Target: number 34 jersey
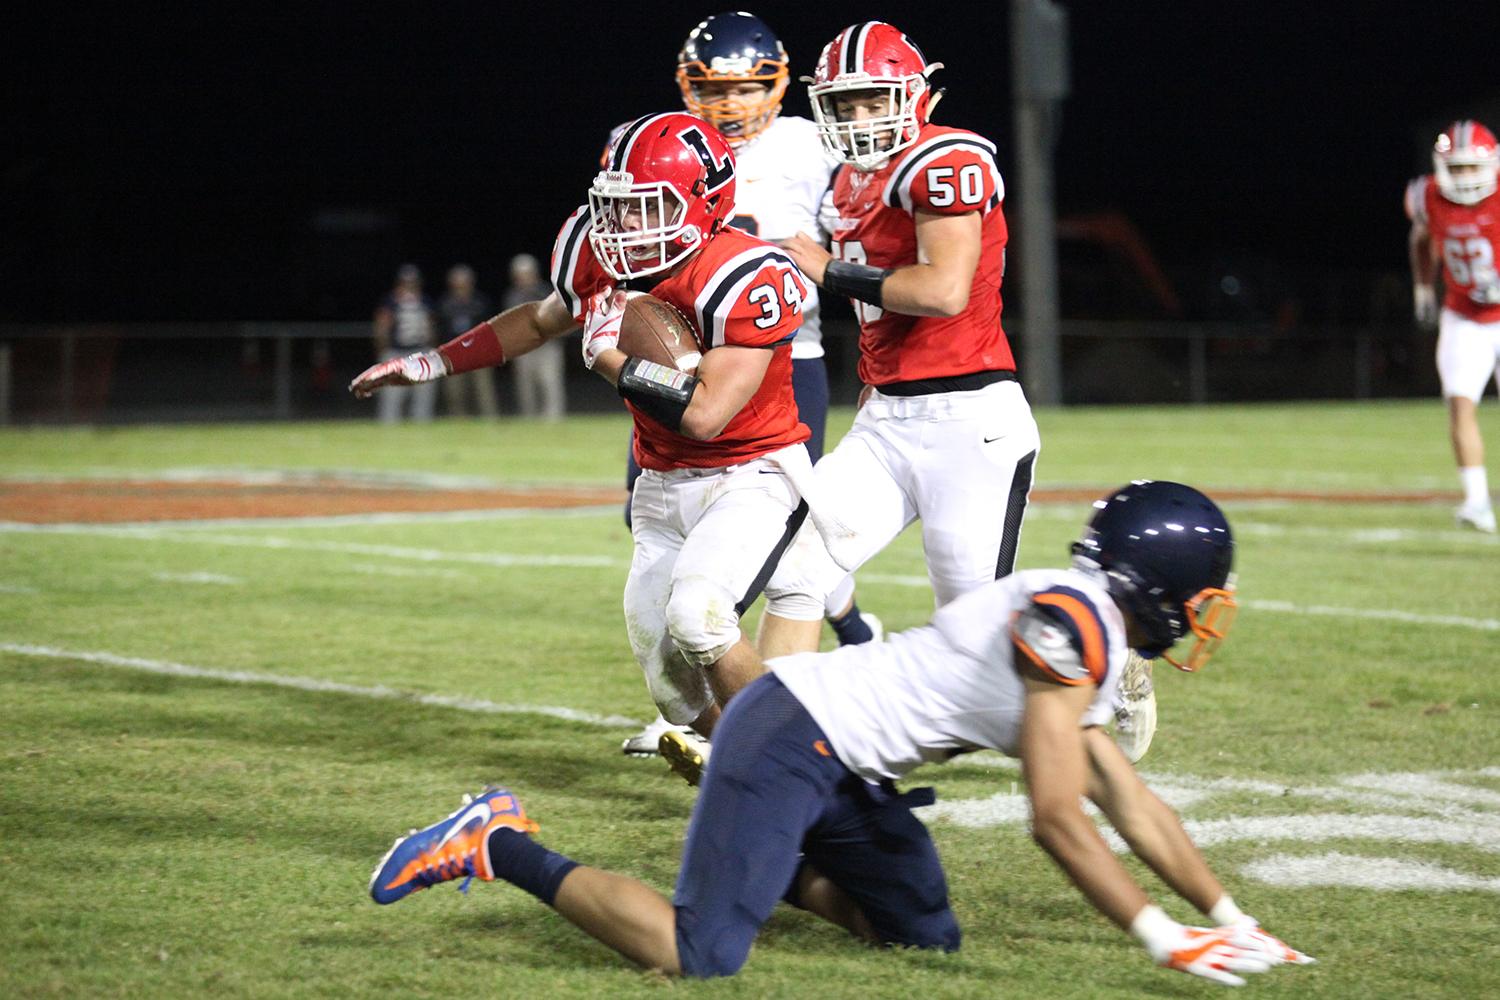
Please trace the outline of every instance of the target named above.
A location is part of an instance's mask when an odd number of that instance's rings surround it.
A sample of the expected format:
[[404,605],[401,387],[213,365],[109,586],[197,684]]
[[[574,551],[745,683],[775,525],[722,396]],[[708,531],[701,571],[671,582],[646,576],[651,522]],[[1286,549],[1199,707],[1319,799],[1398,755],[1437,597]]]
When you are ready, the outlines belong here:
[[883,168],[865,174],[845,165],[837,175],[832,193],[834,215],[831,249],[835,258],[891,270],[919,262],[914,213],[919,209],[948,216],[978,211],[982,219],[981,252],[965,310],[955,317],[919,317],[891,312],[863,302],[853,302],[861,323],[859,376],[871,386],[1016,368],[1001,323],[1001,290],[1008,230],[1000,207],[1005,193],[992,142],[970,131],[928,124],[923,127],[916,143],[896,155]]
[[[792,260],[780,249],[731,226],[708,241],[680,269],[652,286],[649,293],[675,307],[697,331],[703,353],[722,346],[761,348],[774,352],[758,389],[718,436],[702,442],[672,431],[627,403],[635,422],[635,456],[641,467],[661,471],[685,468],[714,468],[738,464],[807,440],[810,432],[799,418],[791,383],[791,342],[799,327],[806,284]],[[586,324],[591,303],[614,288],[614,281],[595,260],[588,238],[591,217],[587,206],[579,208],[562,227],[552,256],[551,278],[560,298],[580,325]]]
[[1443,197],[1432,175],[1426,175],[1409,182],[1405,198],[1406,213],[1413,221],[1425,224],[1430,232],[1434,249],[1441,257],[1444,269],[1445,307],[1477,322],[1486,323],[1500,322],[1500,275],[1497,271],[1495,251],[1500,245],[1500,194],[1493,194],[1474,205],[1457,204]]

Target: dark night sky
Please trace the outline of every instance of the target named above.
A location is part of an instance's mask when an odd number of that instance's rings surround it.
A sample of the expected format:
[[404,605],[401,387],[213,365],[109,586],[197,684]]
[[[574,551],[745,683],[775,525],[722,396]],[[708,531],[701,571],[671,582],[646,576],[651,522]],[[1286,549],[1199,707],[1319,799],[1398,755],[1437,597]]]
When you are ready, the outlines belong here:
[[[712,6],[547,4],[301,4],[52,6],[8,17],[8,98],[0,115],[0,320],[362,317],[398,261],[410,256],[432,270],[466,258],[496,287],[503,260],[522,248],[544,255],[562,218],[581,201],[609,126],[640,114],[679,107],[672,73],[682,37]],[[1423,168],[1422,146],[1448,116],[1500,111],[1500,4],[1378,4],[1339,3],[1069,3],[1074,74],[1057,156],[1059,211],[1120,210],[1133,219],[1168,269],[1183,274],[1210,258],[1257,257],[1295,275],[1404,268],[1403,181]],[[847,23],[875,17],[893,22],[949,67],[936,78],[949,91],[936,120],[972,128],[998,141],[1004,162],[1010,142],[1008,4],[760,3],[753,8],[782,35],[797,75],[809,72],[823,43]],[[805,91],[794,82],[787,109],[806,115]]]

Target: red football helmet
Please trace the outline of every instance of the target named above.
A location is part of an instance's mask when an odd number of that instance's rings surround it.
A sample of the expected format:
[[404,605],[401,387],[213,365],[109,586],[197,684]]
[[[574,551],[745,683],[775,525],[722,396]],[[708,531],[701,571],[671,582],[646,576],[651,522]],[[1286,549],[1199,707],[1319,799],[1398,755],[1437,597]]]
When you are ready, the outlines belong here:
[[[927,79],[942,63],[928,63],[919,48],[899,30],[884,22],[872,21],[846,27],[823,49],[813,77],[803,79],[810,84],[809,97],[820,138],[830,154],[864,172],[879,169],[895,153],[913,143],[930,114],[934,96]],[[840,120],[837,98],[850,96],[852,92],[865,92],[857,96],[885,96],[889,100],[884,114],[860,120]]]
[[1468,119],[1454,123],[1437,138],[1433,153],[1434,171],[1439,188],[1445,198],[1459,204],[1475,204],[1497,191],[1497,177],[1500,173],[1500,148],[1494,135],[1482,124]]
[[726,140],[710,124],[688,114],[671,113],[647,116],[628,125],[606,152],[605,170],[598,174],[589,192],[591,219],[589,237],[595,256],[606,271],[620,280],[669,270],[695,252],[721,229],[735,205],[735,160]]

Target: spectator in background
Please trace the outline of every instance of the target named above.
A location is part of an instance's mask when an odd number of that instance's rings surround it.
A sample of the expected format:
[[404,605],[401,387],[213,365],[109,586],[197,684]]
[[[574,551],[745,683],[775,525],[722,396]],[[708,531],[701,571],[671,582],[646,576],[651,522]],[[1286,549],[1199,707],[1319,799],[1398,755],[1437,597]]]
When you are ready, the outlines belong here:
[[[374,316],[373,329],[376,354],[381,362],[395,359],[436,344],[433,309],[430,302],[422,293],[422,275],[415,264],[405,263],[398,270],[394,287],[380,302]],[[379,400],[378,411],[381,423],[392,424],[400,421],[404,410],[408,409],[413,422],[429,422],[433,415],[437,389],[436,382],[398,387],[396,391],[382,394]]]
[[[514,372],[520,413],[524,417],[539,417],[553,422],[563,416],[566,406],[563,378],[564,350],[562,337],[548,341],[535,350],[507,362]],[[527,253],[521,253],[512,258],[510,265],[510,286],[504,296],[502,308],[507,310],[527,302],[544,299],[552,290],[550,285],[541,279],[537,258]]]
[[[447,277],[448,290],[440,302],[439,309],[443,328],[441,340],[446,341],[461,335],[491,317],[495,312],[487,296],[476,290],[476,273],[466,264],[457,264],[449,270]],[[442,382],[446,412],[451,416],[475,414],[491,419],[499,417],[492,368],[482,368],[447,378]]]

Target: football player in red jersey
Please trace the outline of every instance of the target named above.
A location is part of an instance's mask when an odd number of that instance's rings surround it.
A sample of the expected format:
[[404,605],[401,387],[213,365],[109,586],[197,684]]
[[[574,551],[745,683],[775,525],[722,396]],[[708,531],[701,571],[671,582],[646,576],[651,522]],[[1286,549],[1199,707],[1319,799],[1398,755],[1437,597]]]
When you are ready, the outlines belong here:
[[[1492,374],[1500,381],[1500,275],[1496,269],[1496,247],[1500,245],[1500,198],[1496,197],[1500,155],[1495,136],[1479,122],[1459,120],[1438,136],[1433,155],[1434,173],[1410,181],[1405,194],[1405,211],[1411,222],[1409,250],[1414,283],[1414,306],[1419,323],[1438,322],[1437,364],[1450,417],[1450,431],[1464,494],[1463,504],[1455,510],[1455,523],[1489,533],[1496,532],[1496,519],[1489,494],[1476,407]],[[1433,285],[1440,261],[1446,290],[1440,314]]]
[[[1001,322],[1001,286],[1007,230],[1001,207],[1004,192],[992,142],[972,132],[929,123],[937,98],[927,79],[935,69],[911,40],[890,24],[873,21],[848,27],[824,48],[808,92],[824,146],[843,162],[831,192],[835,216],[831,254],[804,233],[784,245],[803,272],[826,291],[851,298],[861,321],[859,373],[867,387],[852,431],[815,468],[823,503],[856,535],[852,563],[862,563],[920,517],[929,573],[938,606],[1012,571],[1039,444],[1038,430],[1016,376],[1015,365]],[[797,552],[825,588],[834,568],[799,543]]]
[[[654,699],[668,720],[710,734],[724,700],[763,671],[761,658],[740,632],[738,619],[764,588],[771,608],[787,596],[766,579],[807,515],[807,507],[779,467],[789,453],[805,467],[808,430],[799,420],[791,386],[791,348],[806,287],[787,253],[726,223],[735,205],[735,162],[723,136],[699,118],[679,113],[648,116],[632,123],[612,146],[608,162],[591,187],[589,201],[564,223],[551,258],[552,293],[544,300],[515,307],[438,348],[370,368],[350,385],[356,395],[501,363],[583,325],[585,363],[618,387],[634,418],[637,460],[645,471],[633,494],[634,556],[623,599],[627,632]],[[626,298],[622,282],[646,278],[651,294],[677,308],[698,330],[703,355],[694,376],[626,355],[616,347]]]

